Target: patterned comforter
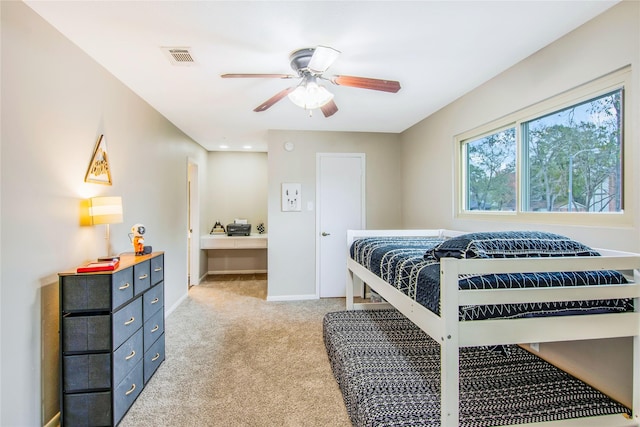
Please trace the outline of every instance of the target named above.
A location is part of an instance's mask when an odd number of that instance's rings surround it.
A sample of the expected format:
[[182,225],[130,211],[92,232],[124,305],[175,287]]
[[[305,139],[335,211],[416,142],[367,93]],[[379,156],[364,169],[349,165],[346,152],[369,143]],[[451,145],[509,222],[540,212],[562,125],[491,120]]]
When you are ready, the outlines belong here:
[[[371,237],[354,240],[349,253],[353,259],[411,298],[436,314],[440,314],[440,264],[438,258],[427,255],[444,242],[444,239],[429,237]],[[627,299],[580,301],[472,306],[460,306],[459,315],[461,320],[479,320],[493,318],[511,318],[584,313],[620,312],[633,310],[632,301]],[[616,271],[589,271],[585,272],[495,274],[489,275],[460,277],[459,289],[490,289],[524,287],[541,287],[613,284],[627,283],[625,277]]]
[[[324,340],[333,373],[342,392],[347,411],[354,426],[363,427],[440,427],[440,349],[437,343],[396,310],[357,310],[326,314],[323,323]],[[517,346],[509,346],[509,358],[480,347],[461,348],[459,357],[460,379],[460,427],[484,427],[561,420],[609,414],[630,414],[629,410],[591,387]]]

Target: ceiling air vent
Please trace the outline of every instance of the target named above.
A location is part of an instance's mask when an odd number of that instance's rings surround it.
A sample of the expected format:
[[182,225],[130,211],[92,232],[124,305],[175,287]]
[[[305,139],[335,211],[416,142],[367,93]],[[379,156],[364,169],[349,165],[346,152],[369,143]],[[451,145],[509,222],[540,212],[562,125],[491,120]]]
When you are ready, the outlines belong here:
[[170,61],[173,65],[191,65],[195,64],[193,57],[188,47],[163,47],[161,48],[168,57]]

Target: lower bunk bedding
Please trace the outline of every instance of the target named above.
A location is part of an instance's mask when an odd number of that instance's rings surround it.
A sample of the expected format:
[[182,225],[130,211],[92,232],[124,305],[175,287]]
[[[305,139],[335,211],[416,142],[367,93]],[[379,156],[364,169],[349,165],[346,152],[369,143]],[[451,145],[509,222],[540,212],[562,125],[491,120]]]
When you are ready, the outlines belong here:
[[[334,375],[342,392],[347,411],[354,426],[440,426],[440,345],[396,310],[328,312],[323,321],[324,341]],[[483,427],[559,420],[613,414],[630,414],[630,410],[584,383],[517,346],[509,346],[508,356],[477,347],[460,348],[460,406],[459,425],[466,427]]]

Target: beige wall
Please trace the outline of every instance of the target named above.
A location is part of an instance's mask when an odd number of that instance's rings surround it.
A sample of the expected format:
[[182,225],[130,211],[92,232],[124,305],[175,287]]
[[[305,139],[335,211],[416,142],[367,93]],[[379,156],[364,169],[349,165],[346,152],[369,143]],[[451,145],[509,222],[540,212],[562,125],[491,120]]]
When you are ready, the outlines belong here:
[[[640,90],[640,1],[624,1],[605,13],[545,48],[404,132],[401,137],[404,192],[403,205],[403,220],[405,228],[429,228],[440,227],[467,230],[543,229],[571,236],[592,246],[640,252],[640,189],[638,185],[640,165]],[[456,134],[469,130],[628,65],[632,66],[632,86],[624,92],[630,101],[630,109],[625,116],[630,122],[630,132],[626,135],[625,156],[632,158],[632,167],[625,170],[625,185],[631,186],[630,199],[625,201],[626,208],[633,212],[633,226],[623,228],[583,227],[567,225],[508,223],[501,221],[479,221],[455,219],[453,207],[454,187],[453,139]],[[580,346],[541,344],[541,354],[545,354],[562,364],[571,367],[582,376],[593,379],[616,397],[628,403],[632,379],[629,374],[631,365],[629,340],[618,340],[601,343],[584,343]],[[410,197],[414,194],[423,194],[423,197]]]
[[[269,267],[268,294],[269,298],[290,297],[310,298],[316,294],[315,279],[316,198],[316,153],[344,152],[353,153],[366,153],[366,228],[401,228],[401,193],[399,140],[397,135],[343,132],[270,131],[268,137],[268,184],[269,244],[268,263]],[[302,183],[302,212],[281,212],[280,196],[282,182]],[[290,152],[284,150],[283,145],[286,141],[293,142],[296,148]],[[308,202],[313,203],[314,209],[308,211]]]
[[207,191],[202,212],[207,228],[203,229],[203,234],[208,233],[216,221],[220,221],[225,226],[236,218],[246,218],[252,226],[252,233],[257,233],[256,228],[259,223],[264,223],[267,228],[267,153],[245,152],[208,152],[208,162]]
[[[0,2],[2,50],[1,55],[1,204],[0,349],[1,389],[0,426],[34,426],[46,424],[58,411],[58,359],[57,273],[104,254],[104,227],[79,227],[79,205],[81,200],[94,195],[121,195],[124,208],[124,223],[111,226],[113,252],[130,252],[129,227],[139,221],[147,226],[146,244],[165,252],[165,296],[167,309],[171,310],[187,294],[187,157],[199,163],[200,181],[207,175],[206,152],[44,21],[22,2]],[[83,183],[84,177],[97,137],[101,134],[106,135],[113,181],[113,186]]]
[[[207,224],[202,230],[202,234],[208,234],[216,221],[220,221],[225,228],[237,218],[247,219],[252,226],[251,233],[258,233],[257,226],[262,223],[267,227],[267,153],[261,152],[208,152],[208,160],[207,193],[203,202],[202,221]],[[205,273],[265,272],[267,268],[267,251],[262,249],[251,250],[243,249],[240,250],[203,250],[206,255]]]

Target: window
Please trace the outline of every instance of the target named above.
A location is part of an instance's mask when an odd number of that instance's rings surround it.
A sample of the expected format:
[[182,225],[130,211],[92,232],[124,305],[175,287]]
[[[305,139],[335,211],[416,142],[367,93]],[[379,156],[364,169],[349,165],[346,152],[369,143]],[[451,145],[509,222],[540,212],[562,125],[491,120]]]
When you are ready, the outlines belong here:
[[622,88],[615,91],[536,119],[522,123],[523,155],[527,160],[522,164],[525,172],[523,199],[523,211],[580,212],[621,212],[621,207],[622,103]]
[[515,211],[516,205],[516,182],[515,178],[516,166],[516,149],[515,128],[512,127],[465,143],[466,149],[467,170],[466,172],[468,188],[466,196],[466,205],[469,210],[497,211]]
[[459,215],[506,215],[531,220],[531,215],[564,215],[568,218],[592,217],[596,214],[617,214],[618,218],[624,212],[623,175],[624,83],[629,74],[627,69],[517,113],[497,122],[458,137],[459,151]]

